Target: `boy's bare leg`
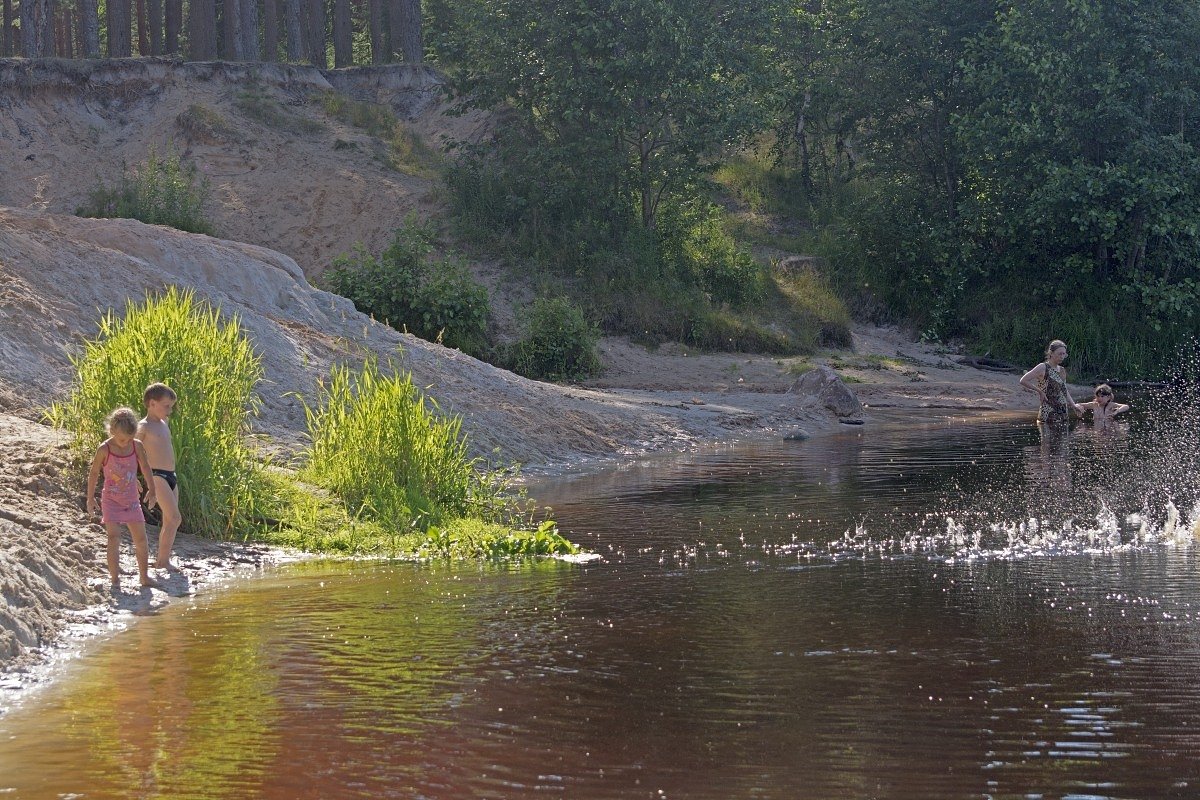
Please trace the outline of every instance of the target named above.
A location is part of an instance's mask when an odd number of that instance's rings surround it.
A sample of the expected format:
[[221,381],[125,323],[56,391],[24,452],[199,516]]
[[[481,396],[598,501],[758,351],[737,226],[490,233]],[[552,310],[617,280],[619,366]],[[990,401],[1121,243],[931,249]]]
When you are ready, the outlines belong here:
[[178,504],[178,489],[171,489],[166,480],[160,476],[154,476],[157,501],[162,512],[162,516],[155,567],[161,569],[166,569],[170,572],[179,572],[178,567],[171,563],[170,559],[175,537],[182,520]]
[[148,569],[148,548],[145,525],[144,523],[128,523],[137,562],[141,587],[161,588],[161,584],[149,576]]
[[107,564],[110,577],[111,589],[115,592],[120,590],[120,573],[119,568],[120,546],[120,527],[115,524],[105,524],[105,528],[107,535]]

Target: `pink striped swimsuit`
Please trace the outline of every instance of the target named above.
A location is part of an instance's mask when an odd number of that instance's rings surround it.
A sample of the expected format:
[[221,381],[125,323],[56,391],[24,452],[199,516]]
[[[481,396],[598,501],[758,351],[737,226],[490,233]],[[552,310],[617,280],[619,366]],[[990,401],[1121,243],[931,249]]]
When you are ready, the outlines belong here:
[[121,456],[113,452],[113,446],[110,442],[103,468],[104,483],[101,494],[101,504],[102,520],[104,524],[124,524],[145,522],[140,503],[140,486],[137,479],[138,467],[135,444],[131,444],[130,452]]

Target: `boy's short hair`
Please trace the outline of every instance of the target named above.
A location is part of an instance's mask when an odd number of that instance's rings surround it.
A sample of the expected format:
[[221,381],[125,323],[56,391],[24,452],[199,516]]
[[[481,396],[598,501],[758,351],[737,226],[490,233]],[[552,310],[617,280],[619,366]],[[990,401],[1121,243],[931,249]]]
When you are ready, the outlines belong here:
[[110,435],[118,431],[131,436],[135,435],[137,430],[137,418],[133,410],[127,407],[119,407],[109,414],[105,421],[105,425],[106,429]]
[[160,382],[156,382],[149,385],[144,391],[143,400],[147,405],[150,402],[164,399],[177,400],[177,396],[174,390],[164,383]]

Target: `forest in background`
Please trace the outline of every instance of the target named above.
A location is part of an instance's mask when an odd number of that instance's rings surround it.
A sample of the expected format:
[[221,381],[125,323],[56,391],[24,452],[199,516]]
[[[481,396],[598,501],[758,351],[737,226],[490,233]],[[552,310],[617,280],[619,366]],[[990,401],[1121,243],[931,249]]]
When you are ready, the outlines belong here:
[[[978,351],[1026,365],[1052,336],[1067,339],[1079,374],[1157,378],[1171,373],[1176,352],[1196,333],[1200,278],[1200,126],[1200,7],[1184,0],[1030,0],[1021,4],[981,0],[770,0],[738,6],[701,0],[356,0],[104,0],[4,0],[3,54],[79,56],[178,53],[187,59],[278,60],[340,66],[407,60],[437,64],[467,105],[504,110],[506,123],[494,142],[461,151],[446,175],[455,227],[464,240],[532,269],[547,294],[570,293],[605,330],[717,346],[794,352],[840,336],[826,288],[868,320],[905,323],[931,340],[962,340]],[[818,274],[801,286],[764,267],[764,251],[820,255]],[[777,323],[788,314],[806,316],[821,332],[817,338],[792,336]],[[733,217],[731,202],[753,213]]]

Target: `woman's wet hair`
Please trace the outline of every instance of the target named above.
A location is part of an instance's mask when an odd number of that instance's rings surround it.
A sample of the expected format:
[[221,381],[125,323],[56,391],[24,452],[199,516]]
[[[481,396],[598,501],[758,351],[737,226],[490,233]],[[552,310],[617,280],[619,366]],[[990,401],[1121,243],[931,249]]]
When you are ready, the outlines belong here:
[[127,407],[119,407],[109,414],[105,421],[105,425],[107,432],[111,435],[117,432],[123,433],[132,436],[136,434],[137,430],[137,418],[135,412],[131,409]]
[[1051,341],[1047,347],[1046,352],[1047,356],[1051,355],[1053,351],[1059,348],[1065,348],[1066,346],[1065,342],[1061,340],[1056,339]]

